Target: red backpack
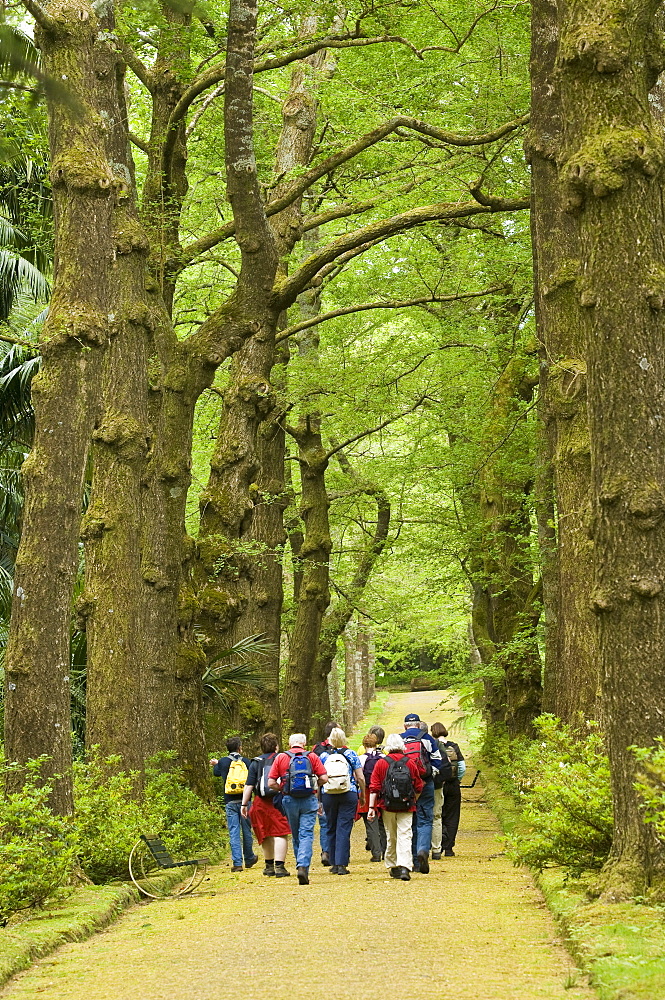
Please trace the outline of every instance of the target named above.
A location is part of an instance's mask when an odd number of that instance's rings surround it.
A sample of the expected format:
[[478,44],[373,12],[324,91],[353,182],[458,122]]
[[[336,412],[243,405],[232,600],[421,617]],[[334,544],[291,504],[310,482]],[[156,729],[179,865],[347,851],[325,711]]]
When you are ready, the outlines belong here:
[[423,780],[426,781],[432,777],[432,768],[429,756],[421,739],[404,737],[405,751],[407,755],[416,765]]

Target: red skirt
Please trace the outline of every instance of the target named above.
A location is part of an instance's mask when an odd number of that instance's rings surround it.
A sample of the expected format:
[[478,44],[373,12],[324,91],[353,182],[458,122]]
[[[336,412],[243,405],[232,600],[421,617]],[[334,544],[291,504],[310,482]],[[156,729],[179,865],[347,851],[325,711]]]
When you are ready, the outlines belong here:
[[273,804],[271,799],[264,799],[255,795],[248,815],[258,843],[262,844],[265,839],[271,837],[287,837],[291,832],[288,821]]

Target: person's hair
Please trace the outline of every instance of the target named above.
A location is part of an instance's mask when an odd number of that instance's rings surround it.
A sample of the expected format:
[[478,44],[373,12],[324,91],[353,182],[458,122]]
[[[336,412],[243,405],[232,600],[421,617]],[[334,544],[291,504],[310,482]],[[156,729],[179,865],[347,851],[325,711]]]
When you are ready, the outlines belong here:
[[372,748],[377,746],[377,739],[376,735],[372,733],[368,733],[363,739],[362,743],[363,747],[368,748]]
[[432,725],[431,730],[431,734],[434,738],[438,739],[441,737],[448,737],[448,731],[446,727],[441,722],[437,722]]
[[271,732],[267,732],[261,737],[260,742],[261,749],[263,753],[271,753],[277,750],[278,743],[278,739],[277,735]]
[[306,735],[302,733],[294,733],[289,736],[289,746],[291,747],[295,745],[304,747],[306,743]]
[[241,747],[242,743],[241,737],[231,737],[226,740],[226,745],[228,753],[234,753],[239,751]]
[[393,733],[394,734],[389,734],[385,742],[384,749],[387,753],[398,751],[405,752],[405,745],[403,739],[399,734]]
[[421,731],[425,733],[427,733],[429,729],[428,723],[424,721],[421,720],[418,724]]
[[381,726],[375,725],[369,728],[369,733],[376,735],[377,741],[377,745],[381,745],[385,738],[385,730]]
[[343,748],[347,745],[345,732],[341,728],[335,727],[330,734],[329,739],[332,746],[338,748]]
[[329,721],[325,726],[323,732],[323,738],[324,740],[329,738],[331,733],[333,729],[338,728],[338,724],[333,721]]

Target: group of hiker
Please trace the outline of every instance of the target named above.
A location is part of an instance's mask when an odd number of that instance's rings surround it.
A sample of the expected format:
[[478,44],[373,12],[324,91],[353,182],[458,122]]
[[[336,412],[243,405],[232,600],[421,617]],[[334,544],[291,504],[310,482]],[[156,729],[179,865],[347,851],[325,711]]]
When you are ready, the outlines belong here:
[[370,860],[384,863],[392,878],[409,881],[413,870],[428,875],[431,860],[453,856],[460,815],[461,798],[460,783],[467,767],[459,745],[448,739],[447,727],[438,722],[430,727],[413,712],[404,717],[405,732],[387,735],[380,726],[373,726],[363,740],[361,755],[348,747],[345,732],[334,722],[327,723],[322,740],[308,752],[305,734],[291,734],[287,751],[279,752],[278,736],[268,732],[260,740],[262,754],[252,759],[243,756],[241,739],[233,736],[226,741],[228,756],[212,759],[213,773],[224,781],[224,796],[233,872],[253,867],[259,860],[253,849],[252,829],[264,855],[264,876],[289,877],[285,862],[290,834],[299,884],[308,885],[318,816],[322,865],[332,874],[349,875],[350,843],[354,822],[363,817]]

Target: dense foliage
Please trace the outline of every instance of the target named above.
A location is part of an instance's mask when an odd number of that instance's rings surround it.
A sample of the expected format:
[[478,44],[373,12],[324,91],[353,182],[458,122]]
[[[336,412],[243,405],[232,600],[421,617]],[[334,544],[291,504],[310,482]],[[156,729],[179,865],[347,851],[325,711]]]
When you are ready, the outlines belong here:
[[609,766],[602,736],[595,725],[584,737],[552,716],[545,715],[536,720],[537,738],[532,741],[522,740],[512,741],[506,736],[491,732],[486,736],[483,754],[495,769],[504,790],[509,793],[520,807],[521,817],[517,830],[507,837],[508,852],[515,862],[528,865],[539,870],[553,866],[562,867],[570,876],[577,877],[587,871],[600,869],[608,857],[612,841],[612,805]]
[[219,851],[224,841],[224,820],[219,806],[204,803],[184,784],[182,775],[168,758],[153,761],[148,769],[139,796],[137,792],[138,775],[117,770],[118,760],[103,759],[94,753],[75,764],[76,811],[73,817],[55,817],[48,805],[50,786],[39,780],[40,760],[30,763],[22,790],[0,797],[0,921],[6,920],[17,911],[42,904],[58,891],[70,891],[73,877],[85,877],[96,883],[127,879],[128,855],[142,833],[160,833],[169,850],[179,859],[202,853],[210,854]]

